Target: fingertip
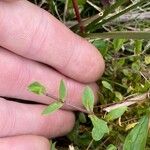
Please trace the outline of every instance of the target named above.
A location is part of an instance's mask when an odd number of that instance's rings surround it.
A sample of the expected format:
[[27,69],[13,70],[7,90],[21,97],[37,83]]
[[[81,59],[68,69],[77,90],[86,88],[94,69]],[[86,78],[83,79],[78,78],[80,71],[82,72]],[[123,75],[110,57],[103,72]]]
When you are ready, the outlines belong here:
[[46,138],[42,136],[28,135],[24,135],[22,136],[18,136],[23,143],[24,141],[24,146],[27,142],[29,146],[32,147],[37,150],[50,150],[50,141]]
[[[9,4],[3,4],[0,9],[2,13],[1,17],[3,21],[1,21],[0,35],[0,45],[5,48],[17,54],[30,59],[38,61],[51,66],[63,74],[79,82],[88,83],[96,81],[102,74],[104,70],[104,61],[101,55],[95,47],[89,43],[83,38],[75,34],[71,31],[64,25],[47,12],[41,9],[27,1],[21,0],[9,6]],[[10,23],[13,28],[9,28]],[[12,16],[11,19],[7,17]],[[30,20],[31,17],[35,19]],[[30,22],[27,24],[23,22]],[[21,13],[21,16],[17,15]],[[19,24],[15,24],[16,21]],[[11,11],[9,9],[11,6]],[[9,19],[9,25],[8,23]]]
[[50,150],[50,145],[51,147],[50,141],[46,138],[41,136],[37,136],[37,142],[36,142],[39,146],[40,144],[40,148],[38,145],[39,150],[43,149],[44,150]]
[[37,150],[50,150],[50,144],[49,140],[45,138],[40,136],[30,135],[20,135],[22,136],[17,136],[2,138],[0,140],[0,149],[3,150],[11,149],[12,150],[24,150],[28,149]]
[[84,39],[78,36],[77,35],[75,40],[74,38],[74,51],[73,55],[68,64],[64,69],[65,71],[63,72],[67,72],[67,75],[70,76],[76,80],[81,82],[84,83],[89,83],[94,82],[101,77],[104,71],[105,67],[104,59],[100,53],[94,46]]
[[54,138],[63,136],[67,134],[73,129],[75,122],[75,116],[73,112],[69,111],[61,110],[59,110],[51,114],[44,116],[41,117],[46,121],[43,121],[43,126],[42,123],[39,127],[41,131],[43,131],[42,135],[41,133],[40,135],[41,135],[48,138]]
[[[69,115],[67,122],[65,122],[69,124],[69,126],[70,127],[66,128],[66,133],[64,134],[71,132],[74,127],[75,121],[75,114],[73,112],[69,112],[69,113],[68,117]],[[64,115],[64,120],[66,117],[66,115]],[[68,112],[67,111],[67,113],[68,113]]]
[[99,51],[91,44],[89,42],[89,50],[91,50],[91,55],[89,55],[90,57],[89,62],[87,66],[89,66],[89,70],[88,70],[86,75],[85,73],[85,76],[83,80],[85,80],[82,82],[94,82],[98,80],[102,75],[104,73],[105,67],[105,63],[103,57]]
[[[54,137],[63,136],[67,134],[73,129],[75,121],[75,116],[73,112],[69,111],[67,111],[59,110],[58,113],[56,111],[55,115],[55,119],[53,120],[57,120],[57,124],[58,126],[56,132],[55,130],[55,134]],[[61,112],[61,118],[59,115]]]

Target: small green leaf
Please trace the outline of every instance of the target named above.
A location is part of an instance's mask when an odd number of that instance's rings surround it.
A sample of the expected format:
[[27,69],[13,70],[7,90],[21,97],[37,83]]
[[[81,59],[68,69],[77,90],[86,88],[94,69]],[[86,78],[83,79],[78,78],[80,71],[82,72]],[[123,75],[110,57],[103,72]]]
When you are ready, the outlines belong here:
[[123,97],[121,93],[117,91],[113,92],[115,93],[115,97],[119,100],[121,100],[119,101],[123,100]]
[[67,90],[65,84],[63,80],[61,80],[59,88],[59,99],[63,100],[61,101],[64,102],[67,95]]
[[79,121],[82,123],[86,123],[87,119],[86,121],[86,117],[85,114],[81,112],[79,115]]
[[133,62],[131,66],[133,70],[138,71],[139,71],[141,67],[141,62],[140,64],[137,60],[136,62]]
[[40,95],[45,94],[46,90],[44,86],[37,82],[35,82],[33,83],[28,86],[28,90],[36,94]]
[[94,115],[89,115],[90,120],[91,119],[93,126],[92,132],[92,136],[95,141],[97,141],[101,140],[106,133],[109,133],[109,129],[107,125],[107,122],[103,121],[105,120],[100,119]]
[[109,112],[106,116],[106,120],[111,121],[116,119],[122,116],[127,109],[127,107],[126,106],[122,106],[122,107],[117,108]]
[[138,124],[133,128],[127,136],[125,140],[124,147],[123,145],[123,150],[145,150],[146,143],[147,139],[148,132],[149,116],[147,115],[145,116],[144,116],[140,119]]
[[114,39],[113,42],[115,52],[118,52],[121,48],[123,45],[125,41],[125,39]]
[[148,65],[150,64],[150,55],[146,55],[148,56],[145,56],[145,64]]
[[112,88],[111,84],[106,81],[102,81],[102,84],[104,87],[112,92],[113,92],[113,88]]
[[54,112],[61,108],[63,105],[63,103],[59,102],[53,102],[53,103],[46,107],[42,113],[43,114],[49,114]]
[[93,92],[91,88],[87,86],[84,90],[82,97],[82,102],[84,106],[88,111],[93,112],[94,102],[94,96]]
[[143,40],[135,40],[135,41],[134,45],[135,43],[134,54],[136,55],[140,54],[142,50],[142,48]]
[[112,144],[111,144],[105,149],[108,150],[117,150],[116,146],[115,146]]
[[[125,63],[125,59],[124,58],[120,58],[116,63],[116,66],[114,66],[118,68],[118,69],[123,67],[123,66]],[[114,65],[115,65],[115,64],[114,63]]]
[[128,69],[123,69],[122,71],[125,76],[130,77],[132,76],[132,72]]
[[92,44],[100,51],[103,56],[105,56],[106,55],[108,50],[108,46],[109,46],[107,41],[106,41],[99,39],[100,40],[95,40]]
[[50,150],[57,150],[56,147],[56,142],[52,143],[52,141],[50,141],[50,146],[51,144],[50,148],[51,146]]

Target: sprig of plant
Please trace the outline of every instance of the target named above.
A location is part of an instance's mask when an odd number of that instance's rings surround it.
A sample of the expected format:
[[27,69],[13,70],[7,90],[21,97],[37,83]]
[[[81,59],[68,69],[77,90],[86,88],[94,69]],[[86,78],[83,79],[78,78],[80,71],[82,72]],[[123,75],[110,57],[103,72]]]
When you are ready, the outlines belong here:
[[[45,109],[43,112],[45,115],[45,113],[47,114],[55,111],[62,107],[63,105],[68,106],[76,110],[89,114],[89,112],[87,110],[80,107],[79,107],[67,102],[66,98],[67,94],[67,89],[63,80],[60,81],[59,90],[59,97],[54,96],[48,93],[47,92],[45,86],[44,86],[41,84],[37,82],[35,82],[31,83],[28,87],[28,91],[32,92],[38,95],[44,95],[54,100],[54,102],[52,103],[46,108]],[[53,107],[50,105],[54,105]],[[55,110],[54,108],[55,106]],[[48,111],[50,112],[47,112]]]
[[64,105],[66,96],[67,96],[67,92],[64,81],[62,80],[61,80],[59,88],[59,97],[56,102],[54,102],[44,109],[43,113],[41,114],[48,114],[56,111],[62,107]]
[[[65,84],[63,80],[60,81],[59,92],[59,98],[55,99],[57,100],[52,103],[47,107],[46,107],[42,113],[43,114],[48,114],[56,111],[62,107],[64,105],[67,94],[67,90]],[[28,86],[28,90],[34,93],[39,95],[43,95],[48,96],[48,94],[46,92],[46,88],[41,84],[37,82],[35,82],[33,83]]]
[[[83,92],[82,99],[82,103],[86,110],[86,111],[83,109],[73,105],[69,105],[79,110],[88,113],[88,116],[91,121],[93,126],[92,133],[92,138],[96,141],[98,141],[102,139],[105,135],[105,134],[109,134],[110,131],[108,126],[107,123],[108,122],[112,121],[121,117],[127,109],[126,105],[112,110],[105,116],[105,120],[101,118],[99,118],[95,115],[93,110],[94,108],[94,94],[91,88],[87,86],[84,90]],[[143,116],[139,122],[131,131],[127,136],[124,143],[123,150],[131,150],[135,149],[138,150],[142,150],[144,149],[146,144],[146,140],[148,133],[149,116],[148,114],[144,116]],[[56,101],[47,106],[42,113],[43,114],[49,114],[54,112],[58,110],[64,106],[66,104],[67,90],[65,83],[62,79],[60,82],[59,89],[59,98],[55,99]],[[37,82],[34,82],[28,86],[28,90],[36,94],[41,95],[50,95],[46,93],[46,89],[44,86]],[[110,89],[110,85],[109,87],[107,82],[107,85],[106,82],[103,82],[106,88]]]
[[[72,104],[68,104],[66,101],[67,93],[67,89],[64,81],[62,80],[60,81],[59,90],[59,96],[58,98],[54,98],[54,96],[50,96],[50,95],[46,93],[46,88],[41,84],[37,82],[35,82],[31,84],[28,86],[28,90],[34,93],[39,95],[43,95],[48,96],[54,99],[55,99],[55,101],[45,108],[42,114],[49,114],[54,112],[58,110],[64,106],[65,105],[67,105],[77,109],[78,110],[82,112],[87,113],[93,125],[92,134],[92,138],[96,141],[98,141],[102,139],[104,135],[109,133],[109,128],[107,124],[107,122],[102,119],[97,117],[94,113],[93,108],[94,110],[94,94],[91,88],[87,86],[84,90],[83,92],[82,99],[82,103],[85,108],[86,109],[80,108]],[[123,108],[116,109],[108,113],[107,117],[106,115],[106,120],[108,121],[116,119],[120,117],[125,112],[127,108],[125,107],[121,107]]]
[[[88,117],[90,118],[93,125],[92,136],[95,141],[97,141],[101,139],[104,135],[105,133],[109,133],[109,129],[106,122],[104,120],[100,119],[95,115],[93,111],[94,105],[94,96],[93,92],[91,88],[87,86],[84,90],[82,97],[82,102],[85,108],[87,113],[88,113]],[[49,114],[54,112],[61,108],[65,104],[66,104],[65,102],[67,94],[67,89],[63,80],[61,80],[59,88],[59,97],[56,101],[52,103],[48,106],[46,107],[42,113],[43,114]],[[34,82],[28,86],[28,90],[36,94],[41,95],[48,95],[50,94],[46,94],[46,88],[44,86],[37,82]],[[72,106],[76,108],[81,111],[82,111],[80,107],[80,110],[77,106],[71,105]]]
[[95,115],[93,111],[94,105],[94,95],[92,90],[88,87],[87,86],[84,90],[82,98],[82,102],[87,111],[89,111],[90,112],[88,116],[90,119],[93,125],[92,134],[93,139],[96,141],[97,141],[101,140],[103,136],[107,133],[109,133],[109,129],[107,125],[107,122],[103,121],[105,120],[100,119]]

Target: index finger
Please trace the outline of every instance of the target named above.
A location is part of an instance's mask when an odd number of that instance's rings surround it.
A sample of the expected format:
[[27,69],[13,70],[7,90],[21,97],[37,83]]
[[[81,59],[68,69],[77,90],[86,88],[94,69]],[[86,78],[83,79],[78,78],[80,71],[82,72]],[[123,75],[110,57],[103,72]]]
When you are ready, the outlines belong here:
[[78,81],[83,82],[92,82],[98,79],[103,72],[104,68],[104,62],[102,57],[95,47],[90,44],[85,40],[72,32],[66,27],[51,15],[47,12],[41,9],[27,1],[22,0],[16,1],[9,3],[0,1],[0,45],[5,48],[27,58],[29,58],[46,64],[54,68],[63,74]]

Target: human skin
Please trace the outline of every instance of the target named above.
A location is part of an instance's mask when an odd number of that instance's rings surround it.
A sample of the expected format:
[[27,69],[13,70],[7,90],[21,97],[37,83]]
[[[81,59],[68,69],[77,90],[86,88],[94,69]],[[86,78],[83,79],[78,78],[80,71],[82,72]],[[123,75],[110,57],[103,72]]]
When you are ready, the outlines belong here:
[[[64,79],[67,85],[68,91],[67,101],[72,104],[82,108],[81,99],[81,95],[84,87],[88,85],[92,88],[95,94],[95,101],[96,99],[96,91],[99,89],[95,82],[102,74],[104,70],[104,62],[102,57],[95,47],[82,38],[75,34],[47,12],[25,0],[6,0],[8,1],[2,0],[0,2],[0,71],[1,69],[0,78],[0,150],[36,150],[40,149],[45,150],[49,150],[49,145],[48,138],[58,137],[67,134],[73,127],[75,120],[72,108],[66,107],[50,115],[42,116],[41,113],[45,106],[53,101],[52,99],[42,96],[37,96],[34,94],[27,91],[27,86],[32,82],[37,81],[43,84],[47,87],[47,91],[52,95],[57,96],[59,83],[61,79]],[[8,101],[7,98],[19,99],[19,101],[24,100],[36,102],[40,104],[29,104],[19,103],[15,101]]]

